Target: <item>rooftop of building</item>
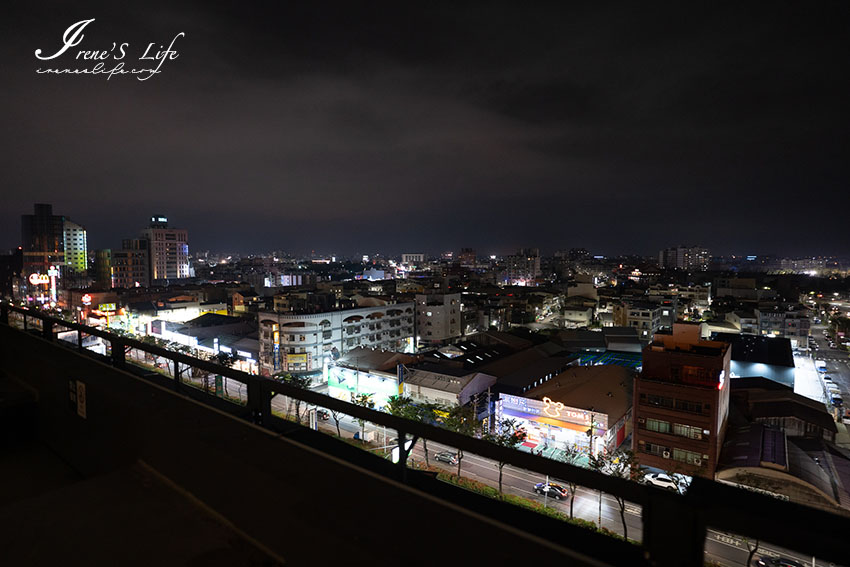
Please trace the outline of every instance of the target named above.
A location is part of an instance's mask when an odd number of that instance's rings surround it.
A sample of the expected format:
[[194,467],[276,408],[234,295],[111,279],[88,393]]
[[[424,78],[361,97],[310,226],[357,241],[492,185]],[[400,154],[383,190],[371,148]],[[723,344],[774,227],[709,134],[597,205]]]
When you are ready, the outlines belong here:
[[752,477],[767,490],[788,496],[793,500],[816,506],[836,506],[840,500],[839,489],[827,472],[797,445],[798,441],[806,442],[795,438],[787,438],[784,431],[758,423],[752,423],[745,426],[729,428],[718,465],[718,479],[731,480],[731,473]]
[[420,357],[413,355],[384,350],[362,347],[358,347],[349,351],[345,354],[337,361],[337,365],[364,370],[370,370],[395,373],[398,364],[404,364],[406,365],[415,363]]
[[771,365],[791,367],[795,366],[790,340],[786,338],[776,337],[770,337],[748,334],[718,333],[715,336],[716,340],[731,344],[732,352],[731,356],[733,361],[759,363]]
[[600,365],[594,366],[572,367],[524,393],[525,398],[541,399],[545,396],[571,407],[604,413],[609,417],[609,425],[627,413],[632,407],[632,391],[634,373],[625,367],[613,365]]
[[243,318],[212,313],[206,313],[183,324],[184,329],[201,328],[205,328],[226,325],[238,324],[238,323],[246,321]]

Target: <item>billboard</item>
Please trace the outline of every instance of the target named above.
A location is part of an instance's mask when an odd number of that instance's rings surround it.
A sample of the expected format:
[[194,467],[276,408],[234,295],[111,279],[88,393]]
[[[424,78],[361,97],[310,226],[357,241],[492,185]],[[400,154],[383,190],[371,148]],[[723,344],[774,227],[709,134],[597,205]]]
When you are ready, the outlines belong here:
[[596,427],[604,430],[608,428],[607,415],[599,412],[591,412],[579,408],[569,407],[558,401],[554,401],[547,397],[537,400],[516,396],[501,394],[500,399],[503,411],[517,411],[532,416],[538,416],[542,418],[548,418],[580,425],[590,426],[592,414]]

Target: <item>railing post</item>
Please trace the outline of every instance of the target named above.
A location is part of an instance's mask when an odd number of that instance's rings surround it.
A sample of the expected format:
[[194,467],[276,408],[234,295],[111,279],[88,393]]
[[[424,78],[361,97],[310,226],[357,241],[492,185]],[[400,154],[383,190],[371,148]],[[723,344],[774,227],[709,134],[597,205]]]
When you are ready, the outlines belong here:
[[406,482],[407,472],[407,466],[408,452],[406,449],[406,432],[397,429],[398,438],[399,460],[397,464],[399,468],[398,471],[399,479],[402,483]]
[[83,334],[82,330],[78,329],[77,332],[77,344],[79,352],[84,350],[83,343]]
[[271,392],[266,388],[264,388],[261,381],[252,377],[248,382],[247,387],[247,393],[248,397],[247,404],[251,411],[253,421],[259,425],[263,425],[266,417],[271,415]]
[[26,332],[28,329],[28,318],[26,313],[23,313],[23,327]]
[[124,368],[126,363],[125,352],[125,342],[116,339],[115,337],[111,337],[110,340],[112,351],[111,357],[113,366],[117,368]]
[[659,567],[680,567],[692,565],[702,565],[704,561],[704,549],[707,530],[703,519],[695,507],[686,505],[685,498],[676,494],[663,494],[651,499],[642,509],[643,534],[643,545],[651,565]]
[[178,360],[172,359],[174,366],[174,373],[175,389],[179,391],[182,381],[181,379]]
[[4,303],[0,305],[0,323],[8,325],[9,323],[9,310],[8,305]]
[[49,341],[53,341],[53,323],[54,322],[42,319],[42,337]]

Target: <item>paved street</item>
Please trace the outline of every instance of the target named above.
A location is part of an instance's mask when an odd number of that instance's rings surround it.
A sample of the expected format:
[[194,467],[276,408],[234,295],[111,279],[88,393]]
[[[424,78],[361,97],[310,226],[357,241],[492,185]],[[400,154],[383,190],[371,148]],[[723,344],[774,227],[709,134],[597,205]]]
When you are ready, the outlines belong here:
[[825,361],[827,368],[826,376],[827,374],[832,381],[836,383],[842,394],[842,399],[850,401],[850,357],[847,352],[830,348],[823,332],[826,327],[822,325],[816,325],[812,327],[812,335],[819,348],[814,354],[814,359]]

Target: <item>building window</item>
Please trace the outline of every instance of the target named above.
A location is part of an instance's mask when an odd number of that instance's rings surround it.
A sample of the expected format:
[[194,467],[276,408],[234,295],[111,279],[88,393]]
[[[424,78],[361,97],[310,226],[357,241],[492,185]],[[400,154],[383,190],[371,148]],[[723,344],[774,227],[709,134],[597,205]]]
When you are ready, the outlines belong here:
[[648,395],[647,400],[648,404],[651,405],[668,408],[674,408],[674,399],[662,396],[652,395]]
[[675,399],[675,409],[677,410],[701,414],[703,410],[702,404],[698,402],[692,402],[687,400]]
[[702,439],[702,428],[681,424],[676,423],[673,427],[673,433],[676,435],[693,439]]
[[670,452],[670,448],[668,447],[653,443],[648,443],[640,442],[639,448],[642,452],[658,456],[664,457],[666,455],[669,459]]
[[673,449],[673,459],[680,462],[686,463],[691,465],[700,466],[702,465],[702,456],[701,454],[688,451],[681,449]]
[[650,431],[658,432],[663,433],[670,433],[671,429],[670,427],[670,423],[665,421],[653,419],[646,419],[646,429]]

